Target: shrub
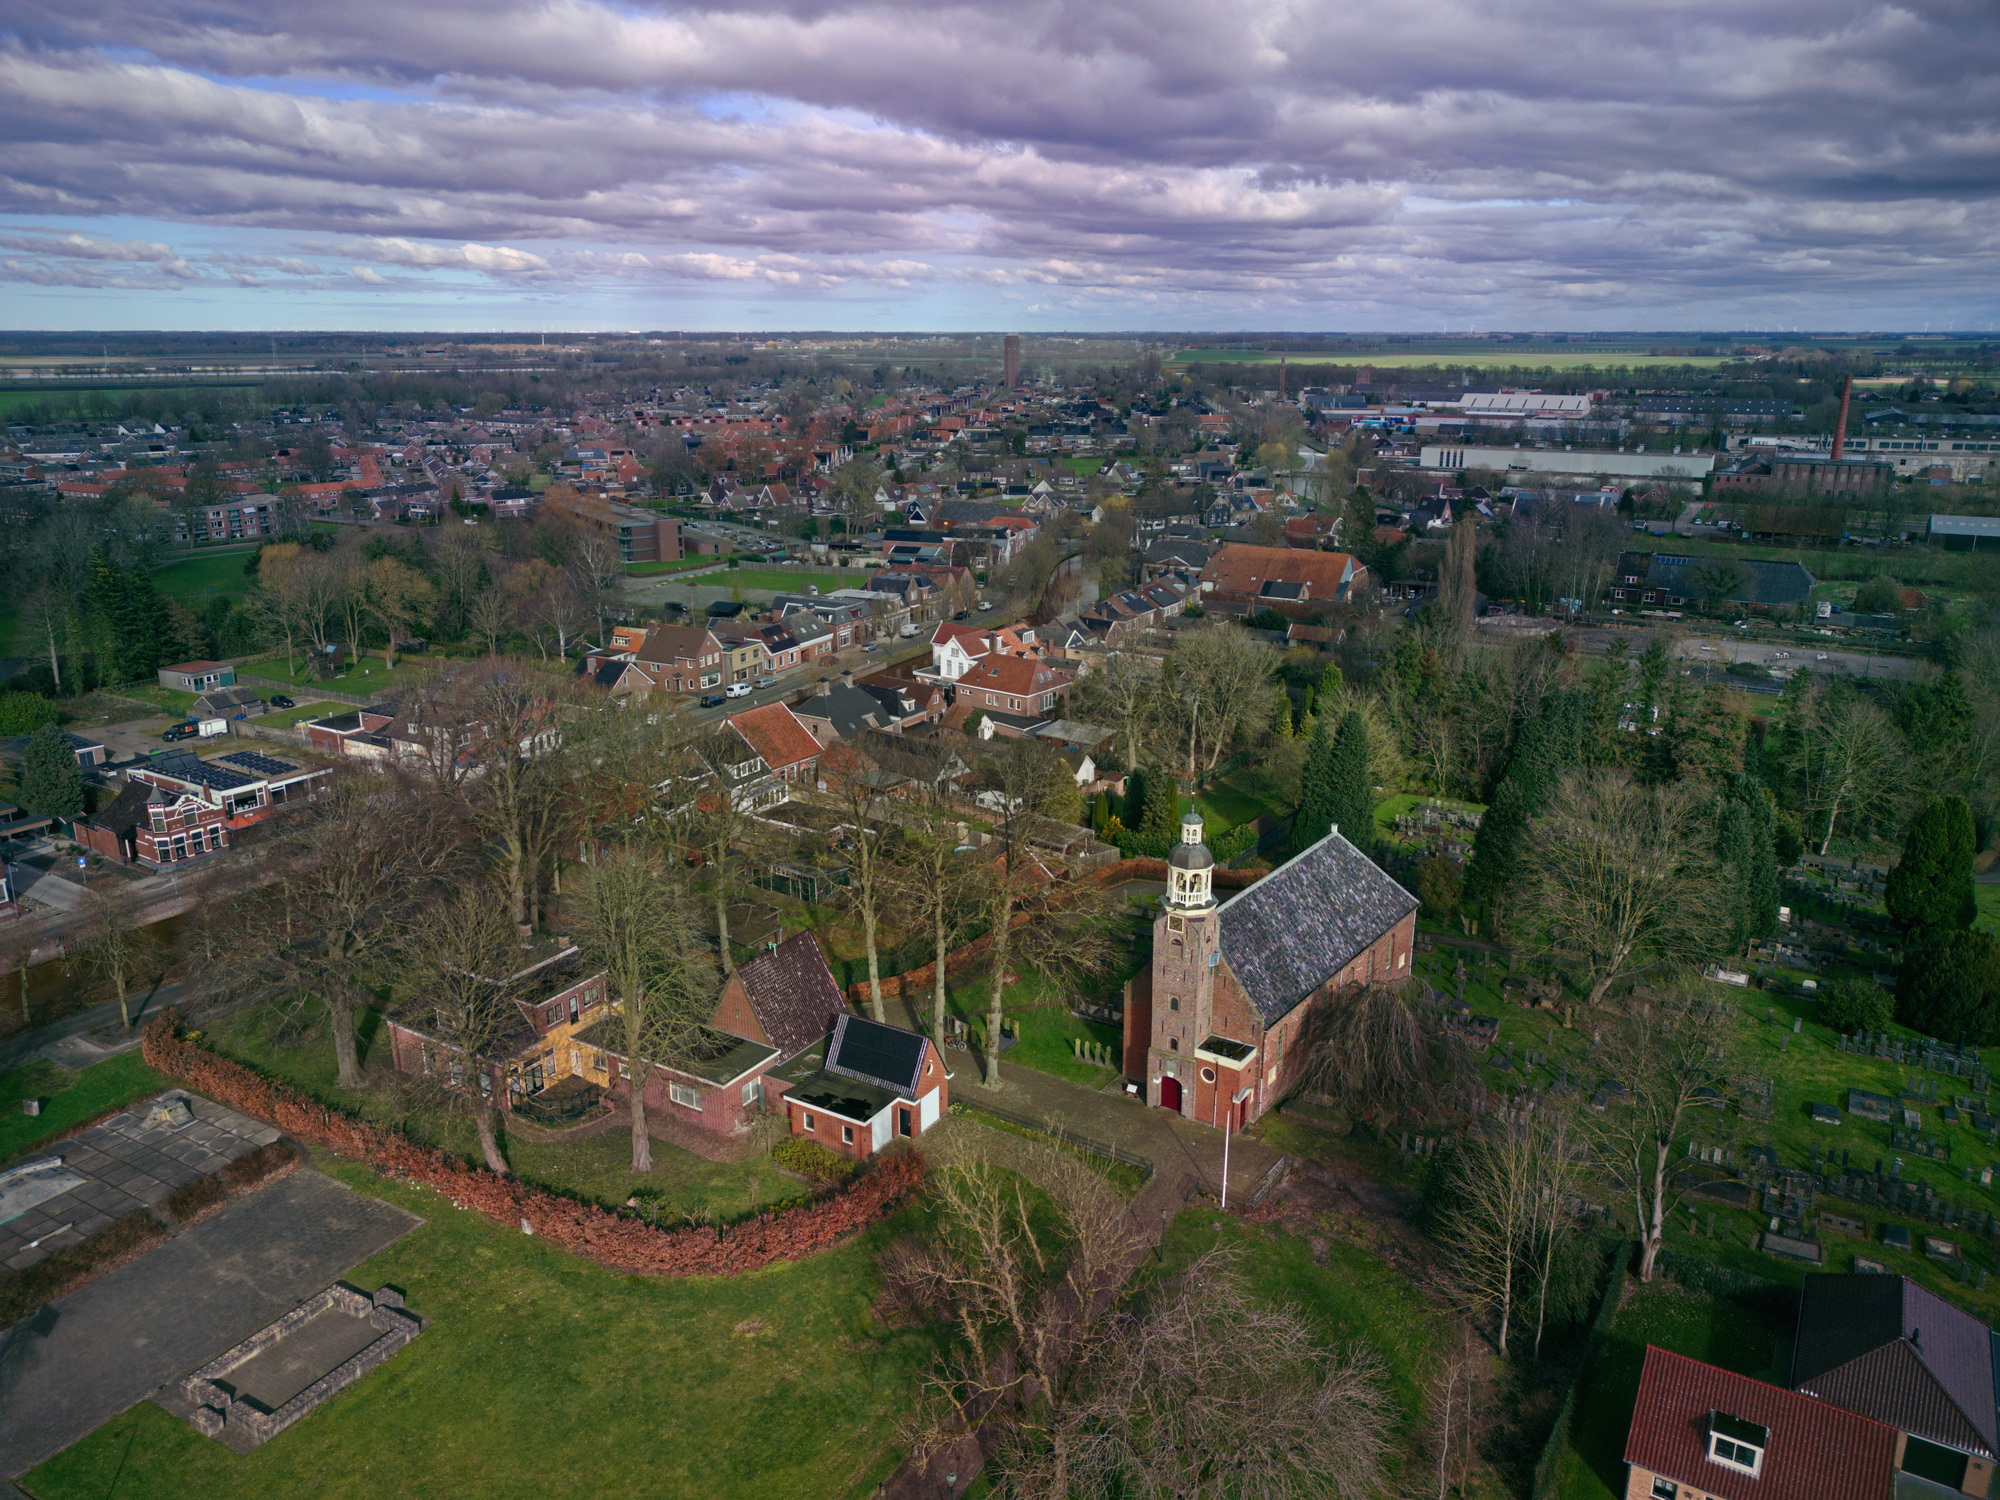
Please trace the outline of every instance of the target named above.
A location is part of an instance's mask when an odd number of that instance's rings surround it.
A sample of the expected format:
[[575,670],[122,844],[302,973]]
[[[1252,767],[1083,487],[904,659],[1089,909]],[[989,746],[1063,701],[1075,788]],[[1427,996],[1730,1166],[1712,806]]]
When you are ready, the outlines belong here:
[[512,1229],[526,1228],[558,1247],[620,1272],[666,1276],[730,1275],[818,1253],[882,1218],[918,1188],[925,1171],[922,1155],[914,1150],[883,1159],[839,1193],[819,1197],[781,1213],[766,1212],[729,1226],[661,1230],[629,1216],[539,1189],[411,1140],[398,1132],[347,1116],[290,1087],[198,1046],[180,1032],[178,1014],[168,1010],[148,1025],[144,1038],[144,1060],[194,1091],[278,1128],[294,1138],[362,1162],[380,1174],[437,1191],[457,1206]]
[[100,1270],[165,1238],[166,1230],[148,1212],[138,1210],[72,1246],[64,1247],[22,1271],[0,1274],[0,1326],[27,1315],[68,1292]]
[[855,1163],[819,1144],[796,1136],[788,1136],[773,1147],[771,1155],[778,1164],[817,1183],[834,1183],[852,1176],[856,1167]]
[[1434,856],[1419,863],[1416,870],[1417,893],[1426,912],[1437,917],[1449,916],[1459,909],[1462,899],[1462,881],[1459,866],[1454,860],[1441,856]]
[[171,1191],[160,1203],[160,1207],[175,1224],[185,1223],[204,1212],[225,1202],[228,1195],[222,1183],[215,1178],[204,1175],[190,1180]]
[[221,1173],[222,1184],[231,1191],[239,1191],[262,1181],[299,1159],[297,1151],[288,1141],[278,1140],[267,1144],[228,1163]]
[[1884,1030],[1893,1019],[1894,1007],[1893,998],[1889,992],[1864,979],[1849,978],[1834,982],[1822,995],[1820,1006],[1821,1019],[1829,1026],[1842,1033]]
[[39,693],[28,691],[0,691],[0,734],[9,735],[30,734],[44,725],[56,723],[60,715],[55,705]]
[[1290,620],[1276,609],[1264,608],[1246,616],[1243,622],[1246,627],[1255,630],[1284,632],[1289,629]]

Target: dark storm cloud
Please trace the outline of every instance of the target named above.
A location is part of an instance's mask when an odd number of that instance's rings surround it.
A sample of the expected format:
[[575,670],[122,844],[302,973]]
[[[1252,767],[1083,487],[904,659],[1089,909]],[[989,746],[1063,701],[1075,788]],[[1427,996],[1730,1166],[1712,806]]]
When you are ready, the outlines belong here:
[[[1866,299],[1917,275],[1941,297],[1988,295],[2000,222],[2000,16],[1989,3],[1554,4],[1554,0],[1414,0],[1404,5],[1151,3],[606,5],[590,0],[282,5],[232,0],[82,0],[61,8],[0,5],[1,212],[54,218],[109,215],[284,230],[344,272],[353,263],[546,287],[601,280],[908,286],[944,278],[1105,298],[1140,310],[1182,298],[1274,308],[1431,299],[1444,308],[1614,302],[1671,309],[1691,298]],[[89,256],[54,248],[28,265],[56,268]]]

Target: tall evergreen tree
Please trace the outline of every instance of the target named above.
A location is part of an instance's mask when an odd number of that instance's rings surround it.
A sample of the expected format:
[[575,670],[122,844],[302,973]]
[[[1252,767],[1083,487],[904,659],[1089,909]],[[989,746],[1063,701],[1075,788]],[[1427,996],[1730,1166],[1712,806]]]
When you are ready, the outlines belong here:
[[1477,832],[1465,882],[1469,893],[1479,900],[1492,901],[1504,895],[1521,874],[1522,847],[1528,828],[1563,775],[1588,761],[1585,751],[1590,721],[1589,705],[1583,692],[1565,691],[1548,695],[1538,715],[1523,726],[1516,738],[1514,751]]
[[1149,768],[1145,782],[1145,799],[1137,828],[1149,851],[1164,856],[1177,840],[1180,818],[1180,799],[1178,786],[1174,776],[1157,767]]
[[1777,830],[1776,816],[1767,792],[1754,777],[1738,776],[1720,801],[1717,822],[1717,855],[1732,887],[1728,904],[1730,924],[1729,946],[1739,947],[1750,940],[1770,937],[1776,930],[1780,890],[1778,864],[1774,848]]
[[1349,842],[1366,852],[1375,845],[1373,781],[1370,774],[1371,750],[1366,722],[1359,712],[1351,711],[1344,715],[1333,737],[1329,765],[1332,794],[1332,823],[1340,829]]
[[25,754],[19,794],[24,805],[40,815],[72,821],[83,815],[85,808],[85,791],[80,769],[66,735],[54,723],[44,723],[30,738]]
[[1896,994],[1898,1020],[1926,1034],[1951,1043],[1971,1042],[1985,1047],[2000,1044],[2000,944],[1984,932],[1936,928],[1920,930],[1909,946],[1899,976]]
[[1145,766],[1133,766],[1126,777],[1126,788],[1118,813],[1121,822],[1129,830],[1136,832],[1143,823],[1147,783],[1151,774]]
[[1334,753],[1325,718],[1316,721],[1301,773],[1299,801],[1293,823],[1291,842],[1295,854],[1326,837],[1334,819],[1336,798],[1333,765]]
[[1910,824],[1901,859],[1886,879],[1885,902],[1890,917],[1907,931],[1971,927],[1976,913],[1973,877],[1975,834],[1971,811],[1965,799],[1949,795],[1931,801]]

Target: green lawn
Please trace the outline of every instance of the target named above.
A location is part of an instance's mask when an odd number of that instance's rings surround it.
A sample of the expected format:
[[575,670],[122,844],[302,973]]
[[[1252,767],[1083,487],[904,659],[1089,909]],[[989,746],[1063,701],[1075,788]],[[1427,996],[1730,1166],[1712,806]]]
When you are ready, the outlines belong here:
[[624,565],[627,576],[650,576],[676,573],[692,569],[713,568],[722,563],[722,559],[711,557],[675,561],[661,560],[635,562]]
[[[634,1196],[669,1220],[701,1214],[725,1223],[801,1193],[804,1188],[759,1154],[737,1163],[714,1163],[657,1140],[653,1142],[653,1171],[636,1177],[630,1170],[630,1131],[622,1125],[596,1135],[536,1142],[523,1136],[505,1136],[502,1149],[517,1177],[562,1193],[615,1208]],[[211,1045],[336,1107],[403,1131],[474,1161],[480,1160],[476,1137],[470,1119],[410,1094],[392,1074],[376,1089],[350,1093],[338,1089],[331,1042],[324,1026],[315,1023],[302,1038],[284,1039],[277,1013],[261,1006],[232,1018],[209,1039]],[[386,1058],[374,1055],[377,1045],[387,1048],[378,1014],[366,1012],[357,1028],[363,1064],[387,1068]]]
[[394,671],[387,669],[380,653],[368,653],[352,663],[343,675],[323,685],[300,655],[294,668],[281,656],[239,664],[239,674],[277,681],[308,690],[323,686],[358,696],[389,692],[407,687],[435,676],[442,664],[429,656],[399,656]]
[[1448,1331],[1447,1319],[1423,1300],[1409,1281],[1368,1251],[1335,1237],[1327,1240],[1323,1263],[1317,1263],[1307,1240],[1278,1228],[1248,1224],[1211,1208],[1191,1207],[1177,1215],[1164,1241],[1162,1263],[1150,1275],[1174,1274],[1217,1243],[1234,1245],[1240,1253],[1239,1265],[1257,1296],[1273,1304],[1294,1304],[1306,1314],[1323,1340],[1336,1345],[1360,1339],[1381,1355],[1408,1434],[1420,1415],[1421,1390]]
[[1196,795],[1193,800],[1210,831],[1224,831],[1268,814],[1281,816],[1290,810],[1290,803],[1285,799],[1265,768],[1251,765],[1214,783]]
[[1974,925],[2000,938],[2000,885],[1992,884],[1975,885],[1978,915]]
[[727,1279],[657,1280],[613,1273],[451,1206],[438,1194],[384,1180],[355,1165],[324,1157],[315,1164],[356,1190],[411,1208],[428,1222],[343,1278],[366,1289],[393,1284],[432,1325],[409,1347],[279,1437],[243,1458],[144,1402],[33,1472],[25,1484],[44,1500],[141,1500],[182,1493],[218,1500],[286,1495],[355,1500],[391,1495],[545,1497],[553,1484],[595,1497],[865,1497],[886,1477],[902,1451],[896,1427],[933,1344],[930,1332],[884,1329],[870,1314],[877,1286],[873,1254],[888,1237],[921,1228],[921,1209],[908,1209],[842,1247],[807,1260]]
[[1647,1344],[1653,1345],[1772,1383],[1784,1384],[1789,1355],[1790,1320],[1766,1306],[1696,1294],[1664,1281],[1643,1285],[1630,1283],[1621,1307],[1582,1380],[1562,1475],[1562,1500],[1610,1500],[1624,1493],[1625,1475],[1622,1454]]
[[198,696],[192,693],[167,688],[154,684],[139,684],[118,689],[120,696],[145,702],[156,706],[164,713],[187,716],[192,710]]
[[290,728],[305,720],[326,717],[350,711],[350,705],[330,702],[309,702],[292,709],[277,711],[251,719],[250,723],[273,728]]
[[243,570],[245,562],[255,553],[244,551],[198,553],[181,558],[156,571],[153,576],[154,585],[162,594],[179,597],[242,594],[250,588],[252,580]]
[[[1118,1072],[1081,1061],[1072,1054],[1071,1038],[1082,1038],[1112,1047],[1115,1058],[1123,1037],[1118,1027],[1077,1018],[1057,1001],[1061,992],[1030,972],[1005,989],[1007,1019],[1019,1028],[1019,1041],[1003,1055],[1005,1060],[1091,1088],[1101,1088],[1118,1076]],[[989,1003],[989,971],[980,968],[958,978],[947,991],[947,1013],[984,1028]],[[930,1004],[928,993],[918,1004],[920,1015],[929,1016]]]
[[[1732,1105],[1726,1113],[1692,1112],[1676,1150],[1694,1133],[1711,1145],[1735,1145],[1740,1167],[1748,1144],[1771,1144],[1784,1166],[1810,1170],[1814,1143],[1835,1160],[1844,1148],[1858,1172],[1900,1156],[1904,1179],[1928,1183],[1963,1207],[2000,1213],[2000,1191],[1964,1181],[1964,1168],[1994,1160],[1994,1149],[1968,1122],[1945,1124],[1934,1104],[1917,1105],[1925,1133],[1951,1144],[1953,1159],[1935,1161],[1891,1146],[1889,1126],[1846,1113],[1849,1088],[1895,1096],[1919,1076],[1931,1080],[1943,1105],[1966,1086],[1950,1076],[1838,1051],[1838,1034],[1817,1021],[1817,1001],[1718,986],[1730,1009],[1731,1074],[1772,1080],[1775,1098],[1770,1121],[1744,1120]],[[2000,1281],[1984,1292],[1960,1285],[1944,1266],[1917,1253],[1889,1251],[1880,1241],[1882,1223],[1906,1223],[1918,1240],[1927,1232],[1953,1240],[1972,1268],[2000,1269],[1993,1248],[1974,1234],[1937,1228],[1866,1205],[1825,1197],[1822,1210],[1862,1220],[1870,1226],[1870,1242],[1827,1235],[1827,1271],[1847,1271],[1858,1251],[1988,1319],[2000,1314]],[[1589,1035],[1585,1011],[1570,1031],[1548,1012],[1520,1008],[1504,993],[1505,960],[1464,952],[1469,975],[1464,997],[1474,1011],[1499,1018],[1499,1033],[1487,1058],[1528,1048],[1549,1052],[1551,1060],[1532,1080],[1545,1088],[1566,1064],[1572,1077],[1593,1083],[1598,1077],[1585,1056]],[[1671,1222],[1666,1243],[1673,1250],[1772,1280],[1795,1280],[1795,1263],[1779,1261],[1754,1247],[1765,1221],[1755,1214],[1695,1198],[1702,1233],[1692,1233],[1686,1211]],[[1452,973],[1462,951],[1442,946],[1415,959],[1415,973],[1449,994],[1458,992]],[[1807,1107],[1815,1102],[1832,1104],[1843,1113],[1838,1127],[1814,1125]],[[1488,1069],[1485,1076],[1494,1087],[1513,1087],[1528,1081],[1525,1070]],[[1989,1069],[2000,1073],[2000,1048],[1983,1052]],[[1522,964],[1519,973],[1545,973],[1540,964]],[[1803,1024],[1795,1036],[1789,1029],[1794,1018]],[[1711,1210],[1716,1233],[1705,1233]]]
[[1451,799],[1431,799],[1426,794],[1406,793],[1390,797],[1377,804],[1374,810],[1374,819],[1379,836],[1386,838],[1393,838],[1396,817],[1406,816],[1428,800],[1438,800],[1453,808],[1466,811],[1481,812],[1485,810],[1483,805]]
[[726,587],[739,584],[746,588],[779,592],[805,593],[809,587],[816,587],[823,593],[837,589],[865,587],[868,571],[859,569],[844,574],[799,572],[794,573],[746,568],[728,570],[702,582],[707,586]]
[[[0,1162],[6,1162],[39,1141],[86,1120],[169,1087],[172,1081],[148,1068],[135,1049],[75,1073],[42,1061],[0,1075]],[[45,1101],[38,1117],[20,1113],[20,1100],[35,1096]]]

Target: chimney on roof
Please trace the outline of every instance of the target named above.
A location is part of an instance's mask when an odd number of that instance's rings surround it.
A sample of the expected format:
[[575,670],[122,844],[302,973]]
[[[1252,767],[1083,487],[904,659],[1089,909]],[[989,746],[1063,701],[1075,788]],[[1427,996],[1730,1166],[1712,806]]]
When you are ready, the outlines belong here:
[[840,680],[843,686],[854,687],[854,676],[851,669],[843,669],[840,675]]
[[1849,418],[1853,377],[1850,372],[1844,379],[1837,420],[1832,443],[1831,458],[1837,461],[1843,459],[1846,433]]

